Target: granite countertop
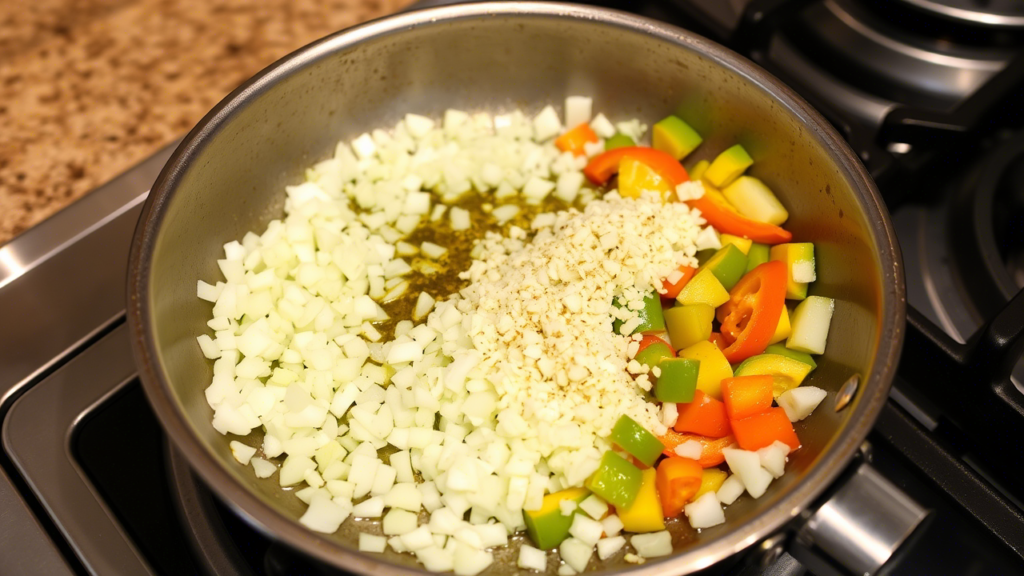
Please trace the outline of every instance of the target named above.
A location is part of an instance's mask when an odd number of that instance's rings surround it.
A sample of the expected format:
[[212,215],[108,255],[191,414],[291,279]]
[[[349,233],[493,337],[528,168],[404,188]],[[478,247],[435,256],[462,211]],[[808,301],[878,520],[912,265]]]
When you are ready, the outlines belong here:
[[311,41],[345,27],[398,10],[412,0],[13,0],[0,5],[0,245],[185,134],[214,104],[244,80],[278,58]]

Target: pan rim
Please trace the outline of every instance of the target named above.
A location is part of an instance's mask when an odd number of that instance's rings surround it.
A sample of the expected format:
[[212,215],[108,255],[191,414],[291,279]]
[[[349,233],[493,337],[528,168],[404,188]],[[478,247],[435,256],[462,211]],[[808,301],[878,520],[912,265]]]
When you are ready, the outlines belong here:
[[270,87],[333,53],[414,27],[431,26],[461,20],[500,17],[544,17],[588,20],[642,34],[699,54],[732,71],[770,95],[819,140],[853,188],[865,212],[869,232],[878,246],[882,283],[878,346],[872,369],[846,425],[828,444],[816,462],[773,507],[766,507],[751,520],[714,540],[628,570],[629,574],[649,576],[688,573],[710,566],[756,543],[781,528],[824,491],[844,469],[872,427],[888,395],[902,345],[905,322],[905,291],[902,260],[888,213],[871,178],[847,144],[816,110],[773,76],[745,58],[705,38],[665,23],[614,10],[554,2],[486,2],[427,9],[390,16],[338,32],[290,53],[251,78],[218,103],[185,137],[160,173],[146,201],[132,241],[128,272],[127,315],[133,352],[145,393],[165,430],[192,467],[229,506],[258,529],[323,562],[357,572],[390,575],[429,572],[366,556],[313,532],[244,488],[228,471],[225,462],[201,443],[175,402],[155,345],[154,318],[149,304],[151,259],[164,219],[166,207],[193,158],[201,154],[207,142],[247,104]]

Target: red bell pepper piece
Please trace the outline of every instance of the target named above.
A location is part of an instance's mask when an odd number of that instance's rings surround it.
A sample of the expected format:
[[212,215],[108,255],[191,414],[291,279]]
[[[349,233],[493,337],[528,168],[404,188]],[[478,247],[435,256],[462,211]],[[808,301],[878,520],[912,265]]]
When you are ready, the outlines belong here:
[[658,343],[663,344],[667,346],[671,349],[667,342],[662,338],[656,335],[652,334],[646,334],[639,342],[637,353],[638,354],[650,345]]
[[721,389],[726,412],[731,422],[765,412],[772,406],[773,396],[773,378],[769,375],[752,375],[723,379],[721,383]]
[[785,304],[787,273],[786,265],[780,261],[769,261],[758,266],[742,277],[730,292],[730,299],[716,310],[716,316],[721,325],[721,335],[728,344],[723,353],[730,363],[735,364],[749,357],[763,352],[774,334]]
[[585,144],[599,141],[598,137],[586,122],[584,122],[555,139],[554,143],[558,148],[564,152],[568,151],[577,156],[585,155]]
[[670,283],[666,280],[663,280],[663,291],[659,295],[664,299],[669,299],[673,300],[677,298],[679,294],[695,273],[696,269],[686,265],[681,265],[678,270],[682,272],[682,276],[676,283]]
[[724,404],[720,401],[698,389],[692,402],[678,404],[678,418],[674,428],[678,432],[688,432],[715,438],[720,438],[730,433],[730,427]]
[[704,469],[717,466],[724,462],[724,456],[722,450],[736,443],[735,437],[731,434],[720,438],[711,438],[696,434],[680,433],[670,429],[658,439],[667,447],[663,453],[667,456],[676,456],[675,447],[691,440],[699,442],[702,446],[702,453],[698,462]]
[[800,442],[792,424],[782,408],[770,408],[763,413],[730,422],[737,442],[742,449],[752,451],[769,446],[776,441],[780,441],[790,446],[793,451],[800,447]]
[[657,468],[656,475],[656,487],[661,501],[664,518],[672,518],[681,514],[685,506],[700,488],[703,469],[696,460],[675,456],[671,456],[661,461]]
[[583,172],[592,183],[600,185],[608,181],[618,170],[622,158],[628,156],[646,165],[667,180],[674,187],[689,180],[688,174],[683,166],[672,156],[664,152],[647,147],[633,146],[613,149],[600,154],[591,159]]
[[720,232],[751,239],[756,242],[772,245],[789,242],[792,238],[792,233],[778,226],[750,219],[738,213],[720,192],[705,184],[705,194],[699,199],[686,201],[688,205],[699,210],[706,221]]

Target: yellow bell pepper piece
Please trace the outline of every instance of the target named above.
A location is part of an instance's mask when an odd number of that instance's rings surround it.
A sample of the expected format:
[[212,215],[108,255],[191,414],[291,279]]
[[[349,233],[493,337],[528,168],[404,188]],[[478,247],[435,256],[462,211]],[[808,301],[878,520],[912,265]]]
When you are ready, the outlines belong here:
[[789,312],[786,306],[783,306],[781,315],[775,331],[771,339],[768,344],[771,345],[782,341],[788,338],[791,334],[792,329]]
[[715,308],[724,304],[729,300],[729,293],[711,270],[705,268],[697,272],[695,276],[684,286],[677,298],[677,302],[682,305],[705,304]]
[[689,172],[690,179],[693,181],[697,181],[701,179],[704,173],[710,165],[710,162],[707,160],[702,160],[697,162]]
[[720,241],[724,249],[725,245],[734,244],[743,254],[747,255],[753,242],[751,239],[728,234],[720,234]]
[[656,471],[653,467],[643,470],[643,483],[637,496],[630,508],[622,509],[617,509],[618,516],[623,525],[624,530],[635,533],[642,533],[659,531],[665,529],[662,507],[656,488]]
[[703,470],[700,487],[691,500],[692,502],[707,492],[717,492],[726,479],[728,475],[725,471],[715,468],[707,468]]

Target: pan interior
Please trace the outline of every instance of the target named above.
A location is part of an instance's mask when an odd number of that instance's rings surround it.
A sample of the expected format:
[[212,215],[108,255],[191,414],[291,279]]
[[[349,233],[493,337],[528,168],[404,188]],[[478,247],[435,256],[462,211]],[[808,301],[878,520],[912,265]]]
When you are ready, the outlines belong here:
[[[786,225],[798,240],[815,242],[818,265],[812,292],[838,300],[827,351],[808,382],[831,393],[813,415],[796,426],[805,447],[791,456],[787,474],[757,501],[745,497],[727,509],[728,524],[694,534],[680,527],[676,547],[695,552],[721,539],[735,538],[739,527],[753,529],[774,522],[766,513],[795,491],[812,471],[829,464],[823,457],[867,401],[888,384],[868,377],[850,408],[838,413],[831,409],[836,391],[853,374],[871,375],[883,337],[883,250],[892,250],[873,233],[872,220],[880,218],[849,167],[839,164],[827,140],[747,73],[720,62],[721,51],[688,36],[661,36],[606,20],[510,13],[478,17],[421,19],[411,26],[372,25],[325,41],[256,81],[201,127],[181,163],[168,170],[155,190],[162,213],[151,245],[145,312],[161,383],[147,382],[147,386],[168,386],[171,409],[184,421],[188,438],[175,438],[201,470],[196,454],[205,451],[239,488],[267,507],[239,506],[250,519],[267,529],[276,510],[288,523],[299,517],[305,507],[273,478],[260,480],[233,460],[227,442],[210,424],[212,414],[203,393],[211,378],[211,363],[203,357],[195,341],[210,316],[210,304],[196,298],[196,280],[217,280],[222,245],[251,231],[262,231],[270,220],[283,215],[283,186],[301,182],[304,168],[331,155],[336,144],[378,127],[391,126],[408,111],[438,117],[448,108],[496,113],[518,108],[533,114],[549,103],[560,109],[566,95],[592,95],[595,109],[614,119],[639,118],[649,124],[675,112],[706,138],[692,159],[710,158],[733,143],[742,143],[756,161],[750,172],[774,190],[791,213]],[[314,547],[353,550],[358,526],[348,522],[336,535],[305,534]],[[515,572],[514,563],[497,559],[489,573]],[[388,561],[413,567],[410,556],[390,555]],[[626,564],[602,564],[598,571],[615,571]],[[732,540],[734,551],[753,543]],[[781,512],[788,519],[802,503]]]

